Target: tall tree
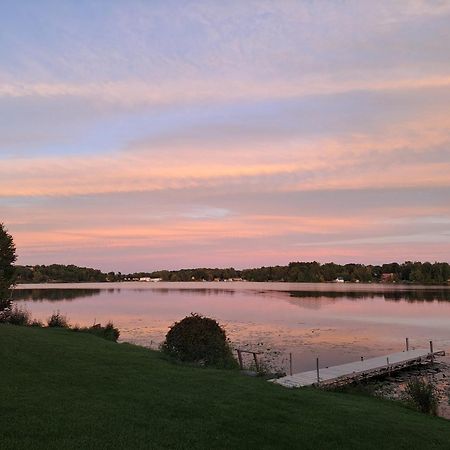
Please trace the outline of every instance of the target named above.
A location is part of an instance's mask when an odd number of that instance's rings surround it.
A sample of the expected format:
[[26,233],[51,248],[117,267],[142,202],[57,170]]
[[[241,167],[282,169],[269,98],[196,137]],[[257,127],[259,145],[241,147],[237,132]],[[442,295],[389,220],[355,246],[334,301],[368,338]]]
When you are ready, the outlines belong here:
[[0,311],[10,306],[10,290],[11,286],[14,282],[15,276],[15,270],[14,263],[16,260],[16,249],[12,237],[8,232],[3,223],[0,223]]

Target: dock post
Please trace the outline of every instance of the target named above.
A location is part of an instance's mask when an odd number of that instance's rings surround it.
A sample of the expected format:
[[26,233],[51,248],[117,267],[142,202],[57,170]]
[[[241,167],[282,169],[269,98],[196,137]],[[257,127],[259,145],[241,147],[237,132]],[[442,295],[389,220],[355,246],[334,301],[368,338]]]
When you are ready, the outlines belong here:
[[259,372],[259,367],[257,359],[257,354],[255,353],[253,353],[255,365],[256,371]]
[[433,365],[434,362],[434,354],[433,345],[433,341],[430,340],[430,345],[431,361]]
[[362,356],[360,357],[361,361],[364,361],[364,356]]
[[241,351],[238,349],[237,348],[237,352],[239,364],[241,370],[243,370],[243,364]]
[[407,336],[406,341],[406,350],[408,353],[409,349],[409,339]]
[[316,361],[316,365],[317,379],[317,383],[320,384],[319,366],[319,359],[317,356]]
[[289,364],[290,374],[292,377],[293,373],[293,368],[292,353],[289,353]]

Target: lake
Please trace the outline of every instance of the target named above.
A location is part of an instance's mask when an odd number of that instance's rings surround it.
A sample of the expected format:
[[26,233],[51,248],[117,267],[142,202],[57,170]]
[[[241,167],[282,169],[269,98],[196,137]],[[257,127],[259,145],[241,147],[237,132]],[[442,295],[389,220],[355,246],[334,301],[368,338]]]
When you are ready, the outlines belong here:
[[432,339],[436,348],[450,349],[450,288],[438,286],[414,286],[370,284],[213,282],[157,283],[126,282],[122,283],[98,283],[19,285],[14,292],[15,302],[29,310],[33,317],[44,321],[54,312],[58,311],[67,317],[71,324],[85,326],[112,320],[121,332],[120,340],[156,348],[163,340],[169,326],[192,312],[196,312],[216,319],[225,329],[234,346],[264,351],[268,362],[286,370],[290,351],[293,356],[294,371],[313,369],[318,355],[321,367],[353,361],[361,358],[381,355],[404,349],[405,337],[409,337],[410,347],[426,347]]

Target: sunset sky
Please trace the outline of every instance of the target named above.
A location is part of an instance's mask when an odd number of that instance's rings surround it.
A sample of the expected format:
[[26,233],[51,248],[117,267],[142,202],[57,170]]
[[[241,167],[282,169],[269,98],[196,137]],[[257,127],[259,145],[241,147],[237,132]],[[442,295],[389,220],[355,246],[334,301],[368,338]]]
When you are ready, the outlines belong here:
[[241,268],[306,260],[375,263],[410,260],[450,261],[450,1],[260,1],[113,1],[2,1],[0,5],[0,217],[16,241],[20,264],[70,263],[124,272],[200,266]]

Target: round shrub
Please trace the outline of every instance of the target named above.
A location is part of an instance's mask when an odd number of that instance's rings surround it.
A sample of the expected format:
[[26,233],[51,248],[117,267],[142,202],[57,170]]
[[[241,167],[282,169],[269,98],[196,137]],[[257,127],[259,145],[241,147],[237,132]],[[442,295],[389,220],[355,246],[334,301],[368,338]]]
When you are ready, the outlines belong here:
[[233,357],[229,342],[226,337],[224,329],[213,319],[202,316],[198,314],[193,313],[175,324],[170,329],[162,346],[163,352],[182,361],[199,363],[205,365],[212,365],[220,367],[235,367],[236,363]]

